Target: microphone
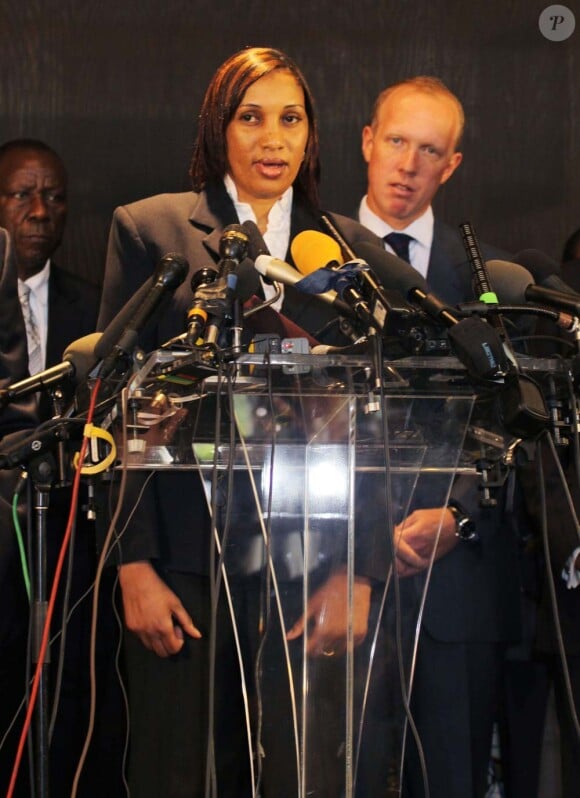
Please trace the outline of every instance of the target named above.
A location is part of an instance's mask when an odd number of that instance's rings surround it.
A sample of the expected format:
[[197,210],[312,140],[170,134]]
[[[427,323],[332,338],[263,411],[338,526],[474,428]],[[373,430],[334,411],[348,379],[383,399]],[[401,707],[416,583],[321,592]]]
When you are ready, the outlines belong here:
[[460,323],[459,319],[453,315],[450,308],[431,292],[427,283],[420,273],[405,261],[377,246],[368,242],[359,242],[353,246],[356,254],[368,263],[370,267],[384,288],[397,290],[406,298],[415,303],[430,316],[447,327],[451,327]]
[[[254,266],[257,272],[265,278],[274,282],[278,282],[288,286],[296,286],[302,279],[302,275],[294,267],[287,263],[270,255],[260,254],[255,261]],[[345,302],[341,300],[336,291],[329,290],[315,294],[318,298],[327,304],[331,305],[339,314],[351,317],[353,314],[351,309]]]
[[447,335],[456,355],[472,376],[478,379],[489,380],[503,379],[507,370],[507,360],[500,337],[495,329],[485,321],[474,316],[459,319],[454,315],[449,307],[430,291],[427,283],[420,273],[405,261],[387,252],[382,248],[367,242],[361,242],[353,246],[356,254],[367,262],[383,286],[400,292],[404,298],[416,303],[426,314],[448,328]]
[[186,319],[187,328],[186,337],[186,342],[193,346],[203,333],[209,316],[209,308],[212,300],[211,293],[208,286],[212,286],[218,278],[218,271],[212,267],[206,267],[194,273],[191,279],[191,288],[194,296],[191,304],[187,312]]
[[242,226],[238,224],[232,224],[225,228],[220,237],[219,246],[220,261],[218,263],[218,271],[221,276],[226,276],[236,270],[242,260],[246,257],[248,250],[248,236]]
[[242,304],[246,302],[254,296],[259,295],[261,290],[261,284],[259,275],[254,266],[254,262],[247,256],[240,264],[237,273],[237,280],[236,293],[238,298]]
[[373,361],[372,383],[374,391],[380,391],[383,364],[382,360],[381,337],[376,333],[383,332],[388,309],[380,301],[379,291],[370,296],[371,305],[361,291],[368,286],[361,277],[362,272],[368,270],[368,266],[357,261],[350,260],[344,265],[342,254],[343,250],[350,259],[352,251],[346,242],[342,239],[345,249],[341,249],[336,239],[317,231],[303,231],[291,242],[291,253],[299,271],[307,276],[297,285],[300,290],[316,294],[329,289],[336,290],[339,296],[351,309],[356,319],[364,324],[363,334],[369,346]]
[[[481,303],[498,306],[498,298],[490,283],[486,264],[483,259],[475,232],[470,222],[465,222],[459,225],[465,250],[472,270],[474,292]],[[498,313],[493,313],[490,318],[490,322],[497,330],[502,339],[507,357],[516,366],[516,359],[515,354],[512,350],[502,316]]]
[[529,286],[534,285],[534,280],[529,271],[519,264],[497,259],[486,261],[486,267],[488,272],[493,280],[494,287],[496,291],[498,299],[502,304],[523,304],[529,299],[526,296],[526,291]]
[[[331,269],[335,274],[335,284],[331,274],[326,274],[327,279],[366,324],[378,331],[383,331],[391,306],[391,302],[375,279],[367,263],[358,259],[356,253],[339,234],[336,228],[332,227],[334,235],[339,236],[342,247],[348,253],[349,261],[343,263],[341,244],[334,238],[318,231],[304,231],[296,236],[291,245],[292,256],[300,271],[306,275],[318,273],[312,281],[312,287],[325,277],[319,269]],[[324,222],[331,224],[325,216]]]
[[[499,396],[499,410],[504,425],[511,434],[521,438],[532,437],[543,431],[551,419],[540,387],[533,378],[520,372],[519,365],[510,344],[501,315],[493,314],[491,322],[500,334],[503,348],[510,365],[506,371],[504,387]],[[475,233],[469,222],[460,225],[466,251],[472,267],[476,292],[479,292],[479,300],[489,305],[498,305],[498,299],[490,284],[486,265],[483,261]]]
[[493,276],[494,284],[498,289],[497,293],[503,303],[517,303],[532,302],[549,305],[559,309],[552,317],[556,324],[563,329],[572,330],[575,325],[575,318],[580,316],[580,294],[575,297],[571,291],[566,293],[541,286],[535,284],[532,276],[528,270],[517,263],[498,260],[487,261],[487,268]]
[[56,385],[69,378],[79,382],[87,375],[95,362],[95,349],[101,338],[101,333],[91,333],[71,343],[64,352],[63,359],[61,363],[40,372],[30,377],[15,383],[0,392],[0,408],[4,408],[8,404],[13,401]]
[[[193,345],[199,340],[205,329],[208,320],[213,313],[219,315],[223,298],[224,283],[218,284],[219,278],[218,270],[212,266],[208,266],[194,273],[191,279],[191,288],[194,296],[186,316],[187,331],[185,340],[189,345]],[[246,301],[259,292],[259,278],[253,264],[248,257],[241,262],[237,275],[237,282],[236,293],[241,303]]]
[[110,325],[115,331],[121,327],[122,332],[107,352],[102,340],[107,336],[107,346],[113,335],[106,330],[95,352],[98,356],[105,350],[104,359],[98,370],[98,377],[105,379],[113,373],[121,361],[127,360],[137,345],[139,334],[167,296],[173,293],[184,281],[189,269],[189,264],[181,254],[169,253],[161,259],[151,281],[147,280],[139,290],[140,300],[138,304],[135,296],[127,303]]
[[32,432],[20,430],[5,436],[2,440],[3,449],[0,453],[0,470],[11,469],[24,464],[55,448],[59,443],[70,438],[69,429],[75,429],[82,430],[82,425],[78,425],[78,420],[57,418],[51,420]]
[[[243,278],[245,283],[243,302],[251,298],[252,294],[263,299],[262,294],[266,294],[266,303],[264,307],[278,299],[281,291],[277,289],[274,297],[268,297],[266,290],[264,289],[263,282],[267,282],[269,285],[275,282],[266,277],[261,278],[254,265],[259,256],[264,255],[269,257],[271,254],[267,245],[256,223],[250,219],[242,223],[242,227],[248,237],[248,259],[242,264],[242,268],[251,262],[251,268],[245,270],[245,274]],[[261,306],[255,303],[254,308],[258,309]]]
[[517,253],[514,257],[514,262],[526,268],[532,276],[536,284],[545,288],[578,297],[580,296],[576,291],[565,283],[562,279],[559,264],[547,255],[539,250],[527,249]]
[[217,265],[218,276],[213,285],[211,307],[209,311],[210,318],[205,330],[204,344],[216,345],[221,328],[223,319],[233,317],[233,304],[235,299],[238,280],[237,271],[241,263],[246,257],[248,246],[248,236],[240,224],[232,224],[225,228],[220,237],[219,248],[220,259]]
[[95,356],[97,360],[102,360],[110,354],[128,323],[133,317],[136,311],[141,305],[148,294],[153,284],[154,278],[152,274],[137,290],[109,323],[103,332],[95,348]]
[[417,302],[428,314],[442,321],[448,328],[447,334],[456,355],[472,376],[477,379],[498,381],[504,384],[499,396],[500,413],[505,426],[510,433],[519,437],[528,437],[542,431],[550,420],[540,389],[534,381],[526,375],[520,374],[506,351],[498,330],[484,320],[471,316],[459,321],[449,309],[434,295],[430,293],[426,281],[407,263],[376,246],[363,242],[355,247],[355,251],[369,262],[383,285],[400,290],[406,297]]
[[[247,220],[241,224],[248,237],[248,258],[241,266],[241,272],[244,266],[252,261],[251,269],[247,269],[243,278],[245,283],[244,290],[244,301],[249,300],[245,317],[245,322],[253,337],[261,335],[277,335],[281,340],[303,338],[307,340],[310,346],[317,345],[317,340],[283,314],[275,310],[267,304],[259,296],[262,288],[260,276],[269,282],[282,282],[286,285],[292,285],[291,280],[299,280],[296,270],[290,265],[272,258],[267,245],[259,229],[254,221]],[[263,255],[261,262],[267,269],[267,264],[271,262],[280,263],[285,271],[286,280],[272,280],[260,272],[255,266],[255,261]]]
[[[283,303],[283,293],[281,284],[262,276],[255,268],[255,262],[260,255],[271,256],[270,251],[256,223],[251,220],[247,220],[241,224],[248,237],[248,264],[251,259],[251,269],[247,270],[244,278],[244,297],[240,299],[244,304],[244,311],[243,316],[245,323],[252,316],[269,308],[274,312],[277,312],[270,307],[277,302],[279,308]],[[251,303],[247,300],[253,299]]]
[[344,262],[339,244],[330,236],[319,231],[307,230],[298,234],[293,240],[290,247],[293,259],[301,273],[307,275],[321,268],[340,268]]
[[476,235],[471,223],[466,222],[459,225],[465,250],[472,269],[475,292],[479,301],[489,304],[497,304],[497,297],[490,284],[489,277],[486,265],[483,259]]
[[240,225],[248,238],[247,253],[249,258],[255,262],[260,255],[269,255],[271,254],[257,225],[253,220],[247,220]]
[[[295,268],[286,262],[272,256],[255,222],[248,220],[241,224],[248,236],[248,255],[254,262],[256,269],[263,278],[271,282],[277,282],[290,286],[296,285],[302,278],[297,272]],[[306,274],[332,261],[338,264],[342,263],[339,246],[330,237],[320,234],[331,246],[326,257],[322,256],[316,264],[312,264],[308,270],[301,269],[302,274]],[[293,259],[295,255],[295,242],[300,239],[301,233],[292,242],[291,248]],[[300,262],[304,263],[306,259],[302,258]],[[337,292],[328,292],[332,296]],[[260,267],[256,266],[257,260]]]
[[[308,280],[310,290],[320,290],[331,285],[341,291],[355,312],[366,323],[367,328],[379,330],[384,338],[398,341],[403,348],[414,354],[421,352],[447,351],[447,340],[442,339],[437,332],[432,336],[426,325],[425,314],[409,303],[398,290],[386,288],[378,283],[366,259],[362,259],[340,236],[340,241],[316,231],[306,231],[297,236],[292,244],[292,253],[301,272],[310,275],[297,286],[301,289]],[[342,251],[347,251],[350,261],[342,265]],[[333,235],[341,235],[333,227]]]

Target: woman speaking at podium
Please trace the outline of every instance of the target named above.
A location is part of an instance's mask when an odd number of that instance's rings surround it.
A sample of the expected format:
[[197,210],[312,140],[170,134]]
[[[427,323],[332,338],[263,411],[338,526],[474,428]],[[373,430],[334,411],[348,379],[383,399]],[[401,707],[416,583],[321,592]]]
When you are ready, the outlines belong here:
[[[130,787],[135,798],[216,795],[221,797],[254,795],[248,765],[248,743],[241,698],[239,669],[225,600],[218,603],[215,661],[215,698],[212,704],[213,754],[208,757],[208,696],[210,601],[209,576],[211,532],[207,504],[197,472],[156,473],[141,493],[135,477],[123,505],[128,523],[119,545],[119,575],[127,633],[126,650],[130,700]],[[219,262],[219,241],[225,227],[251,219],[257,224],[272,255],[288,262],[291,239],[302,230],[322,230],[318,205],[319,143],[313,99],[304,77],[292,59],[278,50],[254,47],[235,53],[218,68],[205,93],[190,170],[193,191],[155,196],[116,209],[110,234],[99,326],[102,330],[147,278],[167,251],[181,253],[188,261],[191,273]],[[332,602],[343,603],[344,575],[330,572],[313,597],[306,620],[299,618],[287,637],[299,637],[305,628],[312,656],[344,651],[344,632],[332,624]],[[141,347],[149,352],[184,331],[185,315],[192,297],[188,279],[176,290],[163,314],[142,334]],[[385,577],[385,560],[370,550],[367,562],[358,562],[354,585],[355,641],[365,637],[372,579]],[[266,798],[299,795],[291,746],[284,754],[295,774],[289,783],[270,751],[265,731],[256,758],[262,771],[260,794]],[[333,308],[286,288],[282,312],[314,337],[334,316]],[[332,217],[348,242],[377,241],[373,234],[351,219]],[[256,597],[248,589],[246,620],[248,637],[256,636],[259,615]]]

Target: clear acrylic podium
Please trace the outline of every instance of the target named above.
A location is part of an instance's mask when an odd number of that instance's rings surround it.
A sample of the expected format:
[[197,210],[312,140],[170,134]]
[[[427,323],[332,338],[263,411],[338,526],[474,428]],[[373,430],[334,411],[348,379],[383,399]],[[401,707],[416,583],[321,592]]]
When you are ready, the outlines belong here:
[[[489,419],[479,424],[477,398],[462,366],[453,358],[410,358],[384,363],[382,391],[371,391],[372,364],[364,356],[246,355],[216,371],[184,353],[157,351],[126,388],[126,439],[119,458],[127,469],[197,470],[203,482],[214,529],[216,590],[225,592],[236,632],[247,713],[248,755],[256,785],[277,770],[281,786],[276,795],[322,798],[361,796],[395,796],[400,793],[402,753],[409,732],[406,711],[412,685],[412,665],[423,596],[392,571],[393,551],[397,544],[395,528],[413,506],[444,507],[457,473],[475,474],[475,462],[504,448],[502,434]],[[253,606],[243,586],[257,599]]]

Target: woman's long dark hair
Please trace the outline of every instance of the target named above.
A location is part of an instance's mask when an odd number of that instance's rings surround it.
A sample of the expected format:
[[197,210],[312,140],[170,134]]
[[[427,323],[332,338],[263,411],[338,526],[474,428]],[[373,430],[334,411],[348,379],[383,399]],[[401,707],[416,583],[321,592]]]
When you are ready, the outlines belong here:
[[198,132],[189,172],[194,190],[201,191],[210,183],[223,178],[228,168],[226,131],[248,88],[259,79],[277,70],[287,70],[294,76],[304,92],[305,108],[309,124],[309,130],[304,159],[294,184],[295,190],[313,206],[318,207],[318,187],[320,175],[318,127],[315,114],[313,97],[303,75],[293,60],[281,51],[275,49],[254,47],[245,49],[233,55],[218,68],[207,89],[200,113]]

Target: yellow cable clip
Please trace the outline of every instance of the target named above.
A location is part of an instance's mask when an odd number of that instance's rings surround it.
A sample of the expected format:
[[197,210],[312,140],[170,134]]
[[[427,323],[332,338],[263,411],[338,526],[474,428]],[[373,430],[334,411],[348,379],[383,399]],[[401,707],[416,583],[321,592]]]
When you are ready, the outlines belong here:
[[[99,473],[107,469],[116,459],[116,447],[114,439],[110,432],[92,424],[86,424],[83,431],[84,437],[91,439],[101,439],[105,441],[110,445],[111,449],[105,458],[98,463],[90,465],[84,465],[81,469],[81,474],[86,475],[91,475]],[[73,464],[76,469],[78,466],[80,452],[77,452],[73,459]]]

